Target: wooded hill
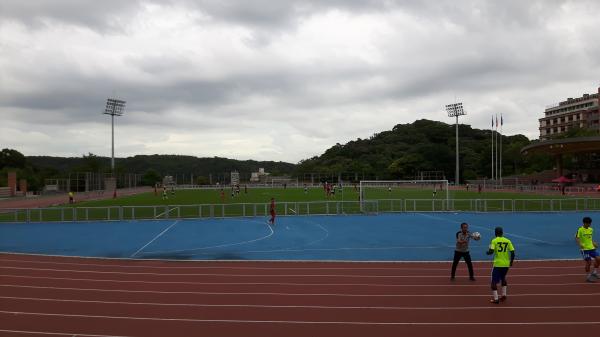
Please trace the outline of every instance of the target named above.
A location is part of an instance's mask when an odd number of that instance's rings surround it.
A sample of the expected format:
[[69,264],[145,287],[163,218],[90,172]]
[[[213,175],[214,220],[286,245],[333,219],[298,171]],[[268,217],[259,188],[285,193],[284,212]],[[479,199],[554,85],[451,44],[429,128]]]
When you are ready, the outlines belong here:
[[[448,180],[454,180],[455,170],[455,126],[441,122],[422,119],[410,124],[398,124],[391,130],[378,133],[367,139],[359,139],[343,144],[337,144],[327,150],[321,155],[300,162],[296,168],[296,174],[301,175],[316,172],[335,174],[342,172],[350,173],[354,172],[378,179],[412,179],[421,171],[444,171]],[[461,180],[491,176],[491,157],[492,135],[491,130],[474,129],[467,125],[459,124],[459,147]],[[527,159],[520,154],[520,149],[532,142],[525,135],[502,136],[503,176],[541,171],[552,167],[552,159],[547,156],[534,156]]]

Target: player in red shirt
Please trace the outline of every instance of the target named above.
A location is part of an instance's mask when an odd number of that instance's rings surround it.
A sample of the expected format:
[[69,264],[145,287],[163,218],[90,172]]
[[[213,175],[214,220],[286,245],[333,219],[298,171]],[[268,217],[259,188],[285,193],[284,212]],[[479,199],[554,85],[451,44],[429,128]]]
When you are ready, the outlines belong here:
[[275,219],[276,215],[275,206],[275,199],[273,198],[271,198],[270,211],[271,219],[270,217],[269,224],[271,225],[275,225]]

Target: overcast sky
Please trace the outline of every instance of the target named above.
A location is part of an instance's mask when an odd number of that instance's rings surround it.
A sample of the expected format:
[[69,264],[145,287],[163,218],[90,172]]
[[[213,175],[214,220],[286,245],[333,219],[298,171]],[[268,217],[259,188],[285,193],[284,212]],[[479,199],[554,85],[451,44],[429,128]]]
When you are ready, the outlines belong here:
[[596,92],[600,82],[600,1],[522,1],[327,0],[311,1],[257,0],[238,1],[218,0],[144,1],[120,0],[1,0],[0,5],[0,148],[14,148],[28,155],[80,156],[89,152],[99,155],[110,156],[110,117],[101,114],[108,96],[116,96],[127,101],[126,114],[115,121],[116,157],[140,154],[178,154],[295,162],[318,155],[336,143],[343,143],[423,118],[453,123],[444,110],[444,104],[463,101],[468,115],[460,120],[477,128],[490,128],[493,113],[504,114],[504,132],[538,138],[538,121],[545,107],[562,99]]

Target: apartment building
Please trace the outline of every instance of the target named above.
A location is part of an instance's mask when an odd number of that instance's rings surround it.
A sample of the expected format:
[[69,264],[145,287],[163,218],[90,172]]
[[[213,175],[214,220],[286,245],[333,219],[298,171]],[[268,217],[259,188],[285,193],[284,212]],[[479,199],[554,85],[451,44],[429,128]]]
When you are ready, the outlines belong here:
[[546,140],[565,132],[574,127],[578,127],[595,130],[600,133],[600,123],[599,125],[600,115],[599,103],[600,95],[600,86],[597,93],[591,94],[585,94],[578,98],[571,98],[546,108],[544,117],[539,119],[540,140]]

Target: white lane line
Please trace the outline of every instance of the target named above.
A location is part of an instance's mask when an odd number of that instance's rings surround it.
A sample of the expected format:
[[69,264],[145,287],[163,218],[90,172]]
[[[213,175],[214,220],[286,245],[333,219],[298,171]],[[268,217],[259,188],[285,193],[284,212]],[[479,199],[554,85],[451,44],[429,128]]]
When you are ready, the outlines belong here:
[[[158,266],[130,264],[113,264],[62,262],[46,261],[35,261],[12,259],[0,259],[0,263],[5,262],[27,263],[38,264],[72,265],[76,266],[129,268],[166,269],[215,269],[238,270],[385,270],[389,271],[398,270],[406,270],[415,271],[424,270],[447,271],[449,267],[443,268],[431,268],[425,267],[419,268],[402,266],[402,261],[396,262],[390,261],[394,266],[370,267],[286,267],[282,266],[266,267],[223,266],[213,265],[215,266]],[[510,270],[563,269],[581,269],[583,265],[575,266],[545,266],[525,267],[513,266]],[[483,268],[491,270],[489,261],[473,261],[474,264],[487,264]],[[224,262],[222,261],[211,261],[197,260],[197,264],[214,263]],[[439,261],[435,263],[442,263],[450,265],[453,261]],[[528,260],[517,260],[516,263],[524,262],[528,262]],[[180,261],[188,264],[191,261]],[[269,261],[273,263],[278,263],[278,261]],[[413,263],[409,262],[404,265],[409,265]],[[423,263],[430,263],[424,260]],[[340,261],[342,264],[347,262]],[[377,264],[377,261],[372,264]],[[230,263],[226,261],[223,263]]]
[[160,237],[164,234],[179,222],[179,220],[176,220],[176,221],[161,232],[151,240],[143,246],[130,256],[131,257],[133,258],[134,257],[145,248]]
[[600,305],[581,305],[575,306],[571,305],[563,306],[492,306],[467,306],[445,307],[422,307],[406,306],[402,307],[396,306],[334,306],[312,305],[271,305],[249,304],[214,304],[192,303],[173,303],[151,302],[135,302],[113,301],[87,300],[62,299],[52,298],[25,297],[0,296],[0,299],[27,301],[54,302],[79,303],[86,303],[118,305],[145,306],[190,307],[209,307],[257,308],[270,309],[268,308],[285,309],[337,309],[361,310],[365,309],[378,310],[476,310],[483,310],[490,309],[494,310],[503,309],[531,309],[542,310],[565,309],[599,309]]
[[[210,276],[245,277],[263,277],[267,278],[286,277],[336,277],[359,278],[448,278],[448,275],[369,275],[347,274],[267,274],[244,274],[210,273],[160,273],[138,272],[101,271],[69,269],[38,268],[26,267],[18,267],[0,266],[0,269],[27,270],[78,273],[105,274],[130,275],[172,276]],[[582,276],[582,273],[552,274],[510,274],[509,272],[508,277],[512,278],[523,277],[552,277],[575,276]]]
[[0,311],[1,314],[19,315],[60,317],[83,318],[113,319],[122,320],[168,321],[190,322],[203,323],[253,323],[276,324],[305,324],[328,325],[391,325],[404,326],[408,325],[417,326],[429,326],[433,325],[440,326],[482,325],[486,326],[521,325],[600,325],[600,321],[563,321],[559,322],[555,321],[541,322],[374,322],[352,321],[305,321],[283,320],[245,320],[223,319],[204,319],[182,318],[141,317],[135,316],[119,316],[97,315],[71,314],[48,313],[34,312],[6,311]]
[[[368,264],[392,264],[396,265],[417,264],[423,264],[427,265],[443,263],[446,264],[452,262],[449,260],[347,260],[325,259],[314,260],[308,259],[243,259],[219,260],[193,259],[184,260],[180,259],[156,258],[145,258],[141,259],[135,258],[89,256],[51,254],[28,253],[5,251],[0,251],[0,255],[20,256],[43,257],[89,260],[97,260],[110,262],[117,261],[171,262],[192,264],[203,263],[256,263],[260,262],[271,263],[288,263],[292,264],[315,263],[357,264],[367,265]],[[538,262],[542,263],[555,262],[570,262],[581,261],[581,258],[549,258],[545,259],[520,259],[517,261],[528,262]],[[476,260],[472,263],[489,263],[489,260]]]
[[[510,236],[519,238],[527,240],[534,241],[550,245],[562,245],[559,243],[551,242],[538,239],[509,232],[505,231],[504,230],[504,234],[506,234]],[[456,224],[460,224],[461,222],[443,218],[427,214],[419,213],[415,213],[417,214],[434,219],[442,221],[456,223]],[[479,228],[486,231],[494,233],[494,229],[492,229],[482,226],[469,224],[470,227]]]
[[[389,284],[367,283],[307,283],[271,282],[200,282],[178,281],[157,281],[135,280],[99,279],[76,278],[56,277],[34,276],[5,274],[0,277],[26,279],[34,279],[55,280],[68,281],[106,283],[123,283],[146,284],[168,284],[191,285],[250,285],[254,286],[258,285],[279,286],[353,286],[380,287],[443,287],[447,286],[456,287],[483,287],[488,288],[490,284],[479,284],[475,283],[463,284],[450,284],[446,283],[440,284]],[[510,283],[510,287],[521,286],[529,287],[533,286],[537,287],[544,286],[573,286],[578,285],[593,286],[588,282],[568,282],[566,283],[548,283],[544,284],[536,283]]]
[[59,335],[68,335],[74,337],[129,337],[131,336],[113,335],[107,335],[80,333],[73,334],[72,332],[59,332],[37,331],[32,331],[16,330],[0,329],[0,332],[14,333],[21,334],[46,335],[50,335],[54,336]]
[[143,253],[143,255],[148,255],[152,254],[156,255],[165,254],[171,254],[191,252],[201,250],[205,250],[217,248],[221,248],[247,244],[263,240],[270,238],[274,233],[274,232],[271,226],[257,221],[247,221],[250,222],[254,222],[264,224],[269,229],[270,233],[264,236],[249,240],[231,243],[221,244],[212,246],[208,246],[196,248],[184,249],[179,250],[159,251],[148,251]]
[[[0,287],[9,288],[44,289],[79,291],[129,293],[168,294],[206,295],[236,295],[234,296],[247,295],[276,296],[308,296],[351,297],[389,297],[393,298],[398,297],[489,297],[489,294],[360,294],[338,293],[294,293],[272,292],[211,292],[181,291],[130,290],[122,289],[108,289],[88,288],[66,287],[36,286],[0,284]],[[590,293],[529,293],[517,294],[511,293],[510,297],[561,296],[599,296],[600,293]]]

